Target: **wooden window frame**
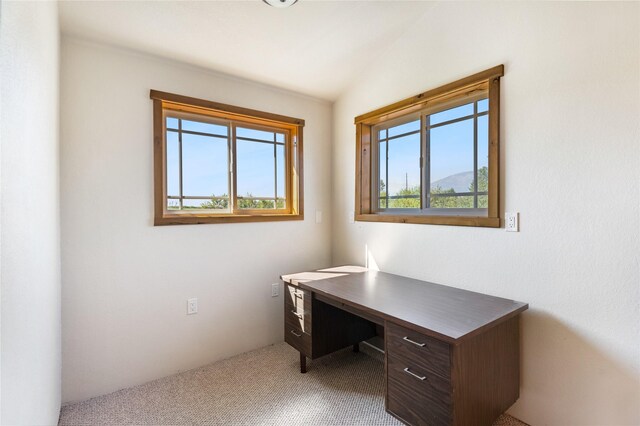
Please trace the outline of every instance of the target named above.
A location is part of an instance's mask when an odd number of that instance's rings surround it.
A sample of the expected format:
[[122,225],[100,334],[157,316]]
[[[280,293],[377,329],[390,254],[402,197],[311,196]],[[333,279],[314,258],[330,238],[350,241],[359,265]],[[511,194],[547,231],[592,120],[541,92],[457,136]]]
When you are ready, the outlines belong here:
[[[500,79],[504,74],[504,66],[500,65],[484,71],[361,115],[354,119],[356,129],[355,198],[355,221],[408,223],[486,227],[501,227],[501,220],[499,211],[500,195],[499,191],[500,145],[499,141],[500,105]],[[417,212],[410,209],[394,211],[391,209],[384,212],[377,208],[377,193],[373,180],[377,173],[376,153],[374,147],[375,137],[372,129],[382,123],[395,121],[411,115],[436,112],[468,100],[471,102],[484,92],[489,101],[488,126],[489,157],[488,162],[488,202],[486,216],[472,215],[454,211],[449,214],[438,214],[446,212],[428,213],[421,209]],[[426,191],[422,188],[422,195]]]
[[[154,225],[168,225],[191,224],[253,222],[304,220],[303,197],[303,134],[304,120],[180,95],[152,90],[149,97],[153,100],[154,166]],[[234,211],[232,207],[237,205],[235,161],[235,134],[229,136],[229,144],[234,146],[230,149],[233,165],[230,170],[230,213],[208,213],[204,211],[167,210],[166,125],[166,115],[168,111],[170,115],[199,116],[207,120],[223,120],[229,123],[229,132],[235,133],[234,128],[239,125],[255,129],[277,130],[285,134],[285,179],[286,205],[284,209],[272,209],[266,211],[255,209],[242,209]]]

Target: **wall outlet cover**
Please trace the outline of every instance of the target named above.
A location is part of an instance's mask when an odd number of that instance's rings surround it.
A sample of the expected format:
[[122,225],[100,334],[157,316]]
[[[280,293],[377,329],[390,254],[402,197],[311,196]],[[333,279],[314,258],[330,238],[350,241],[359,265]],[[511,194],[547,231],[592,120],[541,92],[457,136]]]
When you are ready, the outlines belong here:
[[508,232],[519,232],[519,213],[517,212],[505,212],[505,230]]
[[198,310],[198,302],[197,298],[191,298],[187,300],[187,315],[197,314]]

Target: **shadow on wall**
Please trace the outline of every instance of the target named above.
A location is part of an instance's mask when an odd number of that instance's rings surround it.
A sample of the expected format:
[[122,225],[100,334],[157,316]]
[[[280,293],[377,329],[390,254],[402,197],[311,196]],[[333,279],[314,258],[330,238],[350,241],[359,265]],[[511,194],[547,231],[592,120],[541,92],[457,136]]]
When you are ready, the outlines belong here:
[[521,327],[521,391],[519,400],[509,409],[510,414],[530,424],[601,425],[636,424],[640,418],[640,378],[631,370],[625,367],[551,315],[531,308],[522,314]]

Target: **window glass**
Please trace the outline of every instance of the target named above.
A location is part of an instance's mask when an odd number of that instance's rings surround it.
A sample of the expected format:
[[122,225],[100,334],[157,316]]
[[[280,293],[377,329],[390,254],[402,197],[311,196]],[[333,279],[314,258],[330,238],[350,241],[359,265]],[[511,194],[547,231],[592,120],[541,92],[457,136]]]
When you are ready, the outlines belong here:
[[178,129],[178,120],[177,118],[167,117],[166,120],[166,127],[169,128],[174,129]]
[[167,147],[166,145],[167,177],[167,194],[170,196],[180,196],[179,178],[180,180],[179,171],[179,150],[178,133],[174,132],[168,131],[166,135],[166,139]]
[[488,99],[484,99],[477,102],[478,107],[478,111],[479,113],[488,111]]
[[236,143],[237,179],[237,185],[238,207],[242,209],[275,209],[275,165],[274,144],[239,140]]
[[228,127],[226,126],[202,122],[186,120],[182,120],[182,131],[190,131],[228,137]]
[[413,132],[419,132],[420,128],[420,119],[413,121],[404,124],[389,128],[389,132],[388,136],[389,138],[397,136],[403,134]]
[[379,200],[379,208],[388,208],[387,189],[387,182],[388,180],[386,163],[387,165],[387,142],[379,142],[379,184],[378,188]]
[[[488,164],[489,159],[488,140],[488,118],[486,115],[478,117],[477,130],[478,131],[477,138],[478,142],[477,155],[478,162],[477,167],[478,174],[477,175],[478,192],[484,192],[488,191]],[[486,204],[484,206],[486,209]]]
[[452,120],[471,115],[474,113],[473,107],[473,103],[469,103],[458,107],[453,108],[434,114],[430,115],[430,125],[435,125],[447,121]]
[[226,139],[183,133],[182,138],[182,172],[183,196],[220,196],[228,193],[228,147]]
[[237,127],[236,130],[236,138],[246,138],[260,140],[267,142],[274,142],[274,132],[263,131],[249,128]]
[[411,135],[389,140],[388,145],[387,167],[388,179],[386,183],[389,196],[388,208],[420,208],[420,169],[419,165],[420,151],[420,133],[415,133]]
[[461,193],[473,191],[474,171],[474,131],[473,118],[431,129],[430,136],[430,185],[432,193]]
[[284,145],[276,145],[276,166],[277,172],[276,176],[277,180],[277,204],[276,208],[282,209],[286,207],[286,177],[285,173],[286,169],[286,164],[285,149]]

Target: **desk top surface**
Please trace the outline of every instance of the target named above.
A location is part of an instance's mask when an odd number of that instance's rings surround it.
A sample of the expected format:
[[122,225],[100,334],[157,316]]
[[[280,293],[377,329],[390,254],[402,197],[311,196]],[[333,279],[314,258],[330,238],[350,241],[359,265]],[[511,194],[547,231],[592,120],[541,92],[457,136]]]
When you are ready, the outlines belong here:
[[356,273],[339,274],[329,277],[324,276],[300,281],[296,283],[302,288],[324,296],[336,302],[343,303],[376,316],[442,339],[454,343],[477,334],[486,329],[518,314],[528,308],[527,304],[511,300],[377,271],[368,271],[363,268],[364,272]]

